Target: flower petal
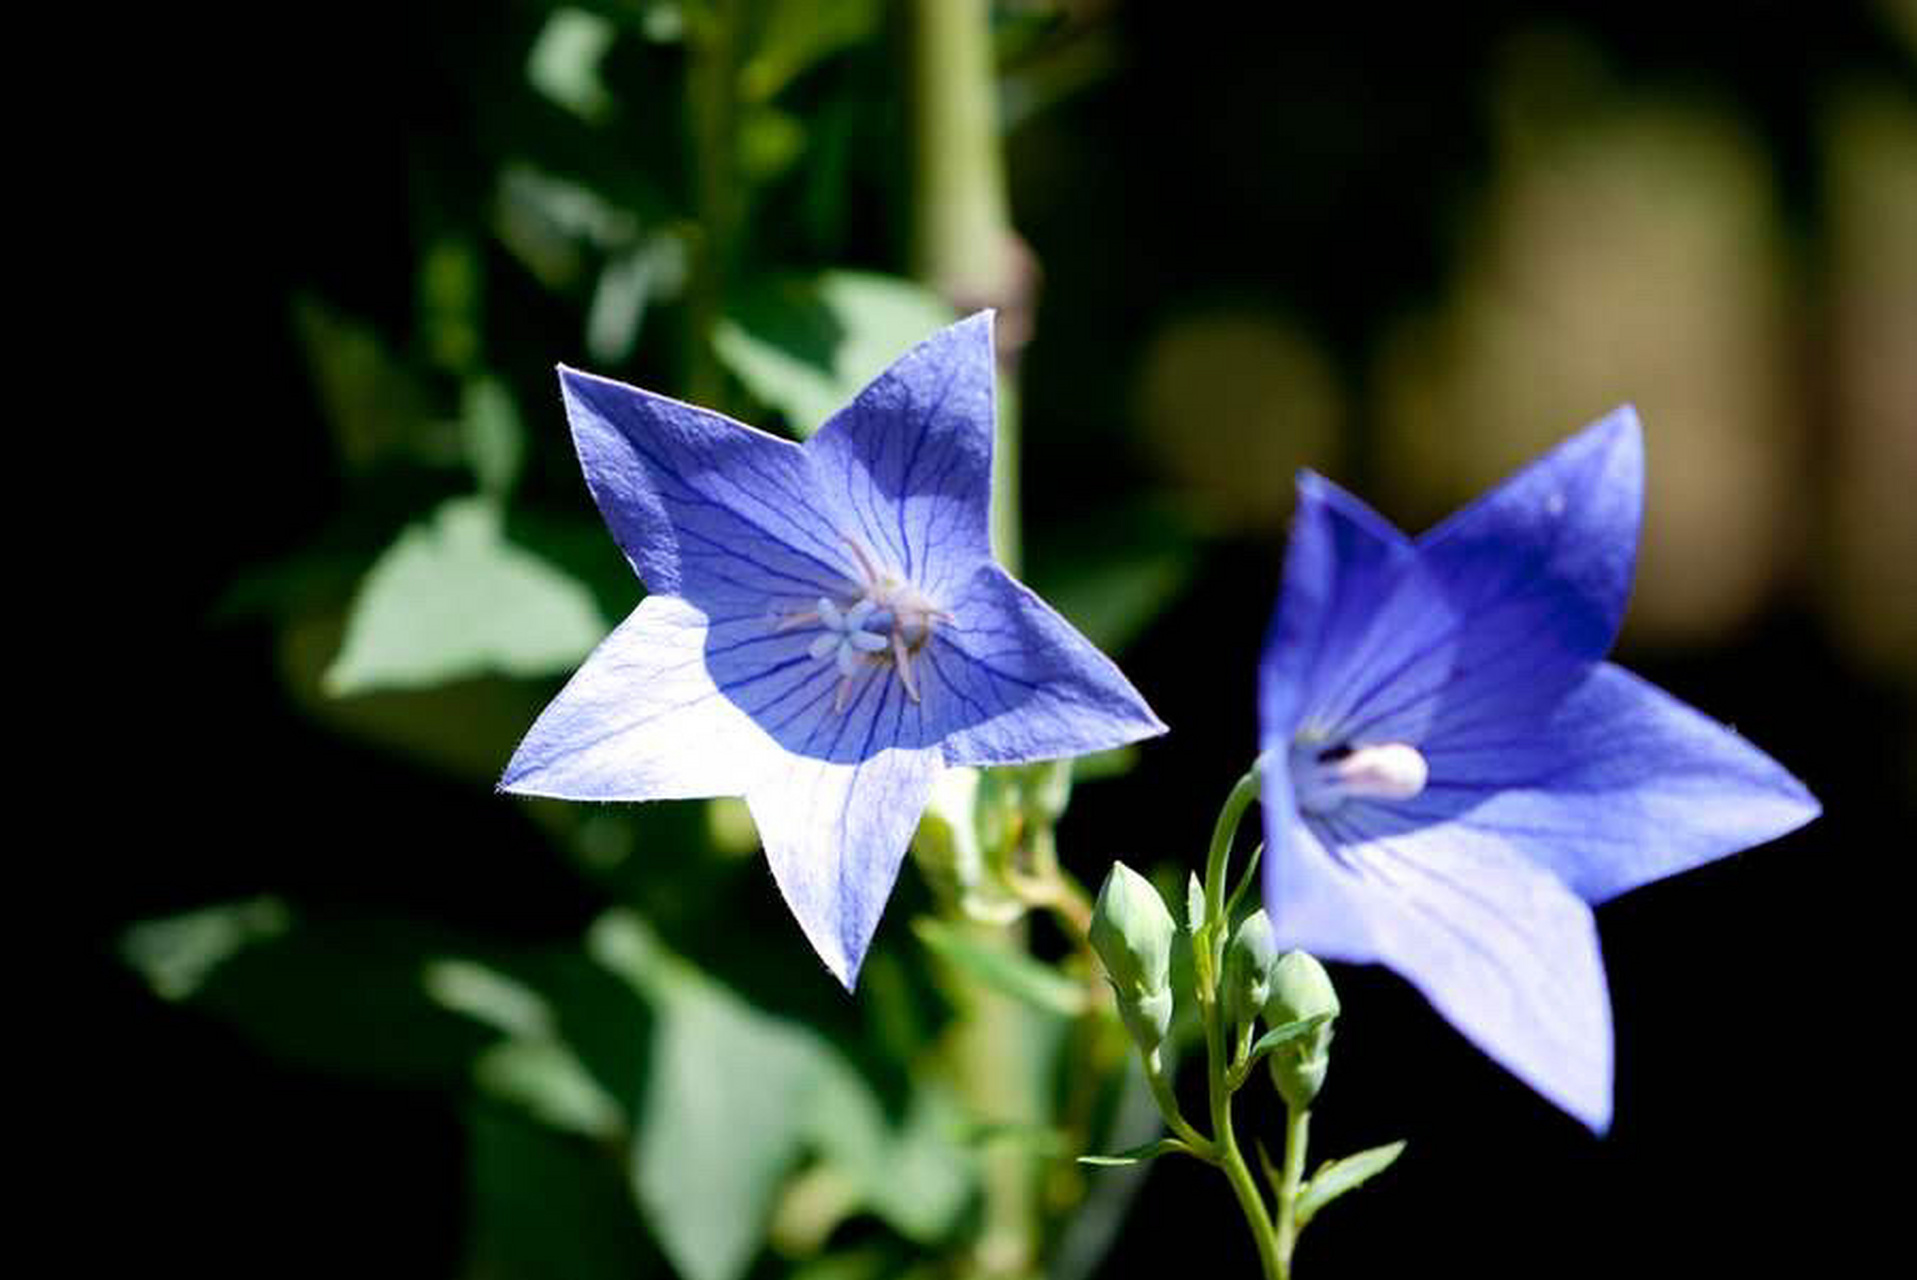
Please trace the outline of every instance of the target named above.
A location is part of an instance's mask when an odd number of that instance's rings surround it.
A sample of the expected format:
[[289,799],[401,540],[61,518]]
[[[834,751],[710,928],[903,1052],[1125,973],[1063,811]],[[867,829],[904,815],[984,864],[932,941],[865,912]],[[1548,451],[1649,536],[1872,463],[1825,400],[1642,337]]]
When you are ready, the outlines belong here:
[[1422,796],[1397,808],[1430,822],[1442,821],[1498,837],[1552,871],[1588,902],[1599,902],[1643,884],[1778,837],[1818,816],[1820,806],[1798,780],[1743,738],[1628,672],[1608,663],[1599,665],[1565,697],[1531,717],[1481,722],[1435,735],[1423,748],[1432,775]]
[[887,749],[849,764],[802,756],[785,756],[745,794],[782,895],[820,959],[850,991],[940,767],[938,749]]
[[806,447],[822,489],[851,516],[848,536],[860,536],[873,553],[936,600],[989,554],[990,471],[995,417],[992,315],[984,311],[934,334],[891,365],[809,439]]
[[575,443],[591,491],[614,536],[652,593],[682,595],[710,613],[783,603],[794,612],[815,608],[819,597],[846,594],[856,570],[834,515],[817,505],[807,461],[800,447],[711,412],[611,380],[561,367],[560,376]]
[[1376,806],[1348,804],[1323,825],[1303,823],[1292,801],[1287,770],[1270,768],[1263,787],[1269,852],[1265,864],[1265,899],[1279,942],[1328,959],[1383,963],[1414,984],[1443,1016],[1492,1058],[1596,1132],[1608,1128],[1612,1112],[1612,1044],[1609,1002],[1594,923],[1588,907],[1548,872],[1493,839],[1463,837],[1446,825],[1403,828]]
[[1440,681],[1450,669],[1451,612],[1441,590],[1419,568],[1412,542],[1358,499],[1322,477],[1306,471],[1298,480],[1298,504],[1287,552],[1283,586],[1260,661],[1260,721],[1265,746],[1288,742],[1301,731],[1312,737],[1337,737],[1354,708],[1384,700],[1408,683],[1419,689]]
[[1342,736],[1357,741],[1419,740],[1460,725],[1475,726],[1550,707],[1611,647],[1629,590],[1642,504],[1642,442],[1636,416],[1627,406],[1582,431],[1417,541],[1419,568],[1446,600],[1431,616],[1448,620],[1442,628],[1423,627],[1424,660],[1373,681],[1369,693],[1339,706]]
[[945,759],[950,764],[985,765],[1052,759],[1111,748],[1164,732],[1166,728],[1116,666],[1038,597],[993,564],[978,568],[949,607],[954,622],[938,628],[918,658],[926,713],[945,742]]
[[1643,512],[1644,463],[1642,433],[1634,408],[1626,405],[1583,429],[1420,537],[1417,546],[1429,570],[1445,584],[1460,612],[1475,619],[1495,611],[1506,630],[1525,626],[1547,629],[1567,661],[1595,661],[1608,652],[1616,637],[1630,591]]
[[500,789],[523,794],[582,800],[642,800],[742,794],[766,746],[765,734],[714,684],[705,655],[709,640],[707,618],[695,607],[672,597],[650,596],[602,642],[533,725],[506,768]]

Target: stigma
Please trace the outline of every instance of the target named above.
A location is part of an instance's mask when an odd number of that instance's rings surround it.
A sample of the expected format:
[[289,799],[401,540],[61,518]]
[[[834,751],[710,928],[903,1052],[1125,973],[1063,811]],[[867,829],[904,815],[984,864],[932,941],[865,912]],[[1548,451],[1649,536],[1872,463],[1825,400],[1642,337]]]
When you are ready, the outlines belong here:
[[864,549],[847,539],[858,565],[858,580],[853,583],[846,603],[820,596],[812,609],[774,615],[774,626],[781,630],[808,627],[819,628],[807,651],[814,660],[833,662],[840,677],[834,700],[834,711],[844,712],[865,679],[896,674],[908,698],[917,704],[922,698],[915,662],[939,623],[950,622],[950,617],[901,576],[878,567]]
[[1349,800],[1404,801],[1420,796],[1427,783],[1429,774],[1427,761],[1415,747],[1401,742],[1327,748],[1316,742],[1300,741],[1292,747],[1290,764],[1298,804],[1304,811],[1321,814],[1333,811]]

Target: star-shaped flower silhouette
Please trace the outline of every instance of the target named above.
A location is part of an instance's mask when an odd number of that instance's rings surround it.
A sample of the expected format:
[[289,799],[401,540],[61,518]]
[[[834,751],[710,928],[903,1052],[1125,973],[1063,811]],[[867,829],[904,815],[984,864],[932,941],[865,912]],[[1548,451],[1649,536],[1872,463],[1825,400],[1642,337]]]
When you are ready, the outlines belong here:
[[567,412],[588,485],[613,535],[651,593],[590,657],[530,730],[504,772],[502,790],[585,801],[745,796],[785,901],[826,966],[850,989],[939,771],[947,765],[994,765],[1083,755],[1163,732],[1164,727],[1112,662],[992,559],[988,529],[995,389],[990,316],[985,312],[944,329],[898,359],[801,447],[710,411],[585,373],[560,370]]
[[1596,1131],[1607,1129],[1613,1108],[1611,1014],[1590,904],[1782,834],[1814,818],[1820,807],[1796,779],[1734,733],[1607,661],[1629,595],[1642,509],[1643,447],[1635,412],[1625,407],[1598,421],[1414,542],[1330,481],[1303,475],[1284,584],[1260,670],[1268,912],[1283,943],[1335,960],[1384,963],[1411,981],[1449,1021],[1498,1062]]

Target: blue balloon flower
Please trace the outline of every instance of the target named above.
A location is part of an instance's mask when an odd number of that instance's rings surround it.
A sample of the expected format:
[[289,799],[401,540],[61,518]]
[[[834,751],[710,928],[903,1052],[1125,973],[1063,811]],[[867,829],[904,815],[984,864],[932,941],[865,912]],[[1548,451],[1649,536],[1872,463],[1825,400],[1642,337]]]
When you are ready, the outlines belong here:
[[988,529],[995,390],[990,314],[980,314],[941,331],[896,361],[802,447],[685,403],[570,369],[560,370],[567,411],[588,485],[612,533],[651,593],[588,659],[521,742],[499,785],[507,791],[585,801],[745,796],[779,887],[815,951],[850,989],[939,771],[947,765],[993,765],[1064,757],[1110,748],[1165,729],[1112,662],[992,559]]
[[1355,498],[1316,475],[1303,475],[1284,585],[1260,669],[1266,904],[1281,942],[1328,958],[1386,964],[1411,981],[1452,1024],[1506,1068],[1596,1131],[1607,1129],[1612,1113],[1612,1038],[1607,990],[1589,904],[1788,832],[1818,815],[1819,805],[1796,779],[1734,733],[1606,661],[1629,595],[1642,509],[1642,439],[1636,415],[1626,407],[1595,423],[1414,542]]

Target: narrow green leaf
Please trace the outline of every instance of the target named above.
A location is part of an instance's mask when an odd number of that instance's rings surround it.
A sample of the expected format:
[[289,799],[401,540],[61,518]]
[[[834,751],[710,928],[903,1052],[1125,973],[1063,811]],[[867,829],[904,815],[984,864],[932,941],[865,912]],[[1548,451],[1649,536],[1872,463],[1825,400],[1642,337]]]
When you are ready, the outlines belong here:
[[753,395],[781,413],[795,434],[807,437],[902,353],[954,319],[951,308],[930,291],[902,279],[867,273],[836,271],[809,277],[778,277],[744,287],[713,338],[716,354]]
[[510,1039],[484,1052],[474,1065],[474,1079],[484,1091],[522,1107],[536,1119],[554,1128],[610,1142],[624,1133],[625,1118],[617,1101],[593,1078],[570,1047],[556,1039]]
[[1247,1068],[1269,1052],[1308,1035],[1333,1015],[1320,1014],[1309,1018],[1286,1023],[1268,1031],[1254,1043],[1247,1059]]
[[1240,901],[1244,898],[1256,882],[1256,874],[1264,852],[1264,844],[1261,840],[1254,848],[1237,886],[1228,897],[1225,907],[1225,916],[1228,921],[1232,918]]
[[352,606],[341,651],[324,678],[325,690],[338,697],[379,689],[415,688],[488,673],[529,676],[559,673],[574,667],[609,630],[589,590],[554,565],[505,540],[499,508],[483,499],[465,498],[445,502],[429,521],[409,527],[370,569]]
[[1190,1149],[1186,1144],[1175,1138],[1167,1137],[1111,1155],[1095,1155],[1079,1156],[1076,1163],[1104,1167],[1116,1167],[1132,1165],[1162,1155],[1174,1153],[1189,1153]]
[[1086,1009],[1086,987],[1024,953],[982,946],[956,927],[924,916],[914,921],[913,928],[922,943],[940,957],[968,972],[987,986],[1039,1010],[1067,1017],[1079,1017]]
[[1347,1192],[1355,1189],[1390,1166],[1406,1148],[1403,1140],[1364,1151],[1342,1159],[1329,1161],[1322,1165],[1302,1190],[1298,1203],[1297,1212],[1301,1229],[1323,1207]]
[[464,389],[461,416],[462,443],[467,460],[481,492],[502,499],[509,493],[520,471],[525,447],[525,432],[509,390],[495,378],[480,378],[469,382]]

